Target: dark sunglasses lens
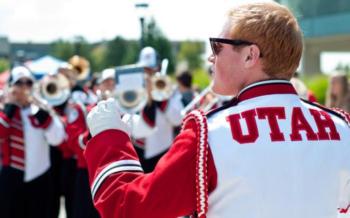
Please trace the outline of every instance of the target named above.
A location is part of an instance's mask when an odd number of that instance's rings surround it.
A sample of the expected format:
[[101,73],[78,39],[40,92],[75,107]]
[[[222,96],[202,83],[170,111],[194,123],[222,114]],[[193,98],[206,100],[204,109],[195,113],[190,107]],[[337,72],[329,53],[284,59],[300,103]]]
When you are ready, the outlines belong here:
[[28,86],[32,86],[33,85],[33,81],[29,80],[28,80],[26,84]]
[[15,85],[22,86],[26,85],[27,86],[31,87],[33,85],[33,81],[29,80],[23,80],[25,81],[21,80],[23,81],[20,80],[16,82]]
[[211,45],[213,53],[216,55],[218,55],[221,49],[221,47],[220,43],[213,41],[211,41]]

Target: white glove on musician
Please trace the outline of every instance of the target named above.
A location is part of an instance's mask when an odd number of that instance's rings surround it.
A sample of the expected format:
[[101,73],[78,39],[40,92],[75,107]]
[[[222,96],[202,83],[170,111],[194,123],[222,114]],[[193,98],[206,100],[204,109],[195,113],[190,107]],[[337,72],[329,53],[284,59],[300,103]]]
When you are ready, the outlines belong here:
[[130,129],[128,125],[122,121],[120,113],[117,108],[116,104],[115,99],[110,98],[110,99],[99,102],[89,113],[87,117],[87,121],[88,127],[92,136],[94,136],[106,130],[112,129],[116,129],[124,132],[130,136]]

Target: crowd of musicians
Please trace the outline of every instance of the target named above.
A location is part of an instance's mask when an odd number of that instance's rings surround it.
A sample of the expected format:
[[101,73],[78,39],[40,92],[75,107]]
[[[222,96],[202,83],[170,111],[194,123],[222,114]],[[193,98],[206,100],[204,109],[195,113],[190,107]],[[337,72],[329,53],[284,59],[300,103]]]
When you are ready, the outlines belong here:
[[[99,216],[92,202],[87,169],[83,154],[86,142],[91,137],[86,124],[86,115],[98,102],[111,97],[115,98],[118,88],[115,68],[104,69],[98,76],[92,76],[90,80],[86,79],[89,74],[89,62],[81,56],[74,56],[53,72],[49,72],[39,80],[35,79],[30,69],[25,66],[16,66],[11,69],[9,80],[1,100],[0,124],[1,160],[0,185],[0,210],[2,218],[26,218],[58,217],[63,199],[65,210],[68,218],[91,218]],[[211,93],[209,88],[199,95],[192,89],[192,76],[190,72],[186,71],[176,74],[176,81],[164,84],[168,94],[158,97],[153,93],[162,92],[164,87],[155,87],[153,80],[159,72],[166,71],[166,66],[162,65],[155,50],[150,47],[145,47],[140,54],[139,61],[134,65],[143,69],[145,88],[144,93],[141,97],[145,103],[130,115],[127,109],[123,116],[131,122],[133,127],[133,142],[145,172],[151,172],[159,159],[168,149],[179,130],[184,115],[194,108],[202,107],[208,110],[218,106],[228,99],[218,97]]]
[[[2,97],[0,117],[1,168],[0,177],[0,216],[4,218],[53,218],[58,217],[64,198],[64,207],[68,218],[91,218],[99,216],[92,202],[86,163],[83,153],[87,142],[90,137],[86,122],[86,114],[100,101],[111,97],[116,98],[118,87],[116,83],[116,72],[115,68],[104,69],[99,76],[90,76],[90,80],[86,79],[89,74],[89,62],[82,57],[74,56],[63,65],[53,72],[49,72],[39,80],[35,79],[30,69],[24,66],[16,66],[11,70],[9,82]],[[197,108],[208,111],[224,104],[232,98],[214,95],[210,90],[210,86],[200,93],[196,93],[192,86],[192,76],[190,72],[186,71],[176,74],[176,80],[169,84],[162,80],[164,87],[156,87],[152,81],[161,71],[166,71],[166,66],[162,65],[155,50],[149,46],[141,50],[139,61],[134,65],[143,69],[145,88],[142,98],[145,103],[131,114],[125,109],[123,117],[132,123],[132,139],[134,147],[139,157],[144,172],[151,172],[162,155],[166,153],[175,137],[179,131],[183,117],[191,110]],[[313,101],[317,100],[298,79],[294,78],[292,82],[301,96]],[[166,89],[167,94],[159,98],[154,93],[165,91],[161,89]]]

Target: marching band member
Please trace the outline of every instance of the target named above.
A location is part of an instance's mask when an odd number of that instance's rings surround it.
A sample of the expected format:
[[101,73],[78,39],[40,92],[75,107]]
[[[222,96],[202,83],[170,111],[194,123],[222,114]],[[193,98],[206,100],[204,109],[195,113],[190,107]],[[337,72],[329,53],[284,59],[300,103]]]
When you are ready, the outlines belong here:
[[[65,209],[67,218],[84,217],[90,217],[89,213],[95,214],[98,218],[96,211],[93,206],[91,198],[89,194],[88,177],[86,176],[85,161],[83,155],[83,148],[79,142],[79,135],[87,130],[85,119],[86,115],[86,108],[82,103],[70,100],[72,88],[71,84],[65,73],[66,68],[59,68],[56,74],[45,76],[40,82],[40,90],[43,97],[55,110],[65,124],[66,135],[65,139],[56,150],[52,149],[51,156],[53,165],[51,171],[51,175],[53,179],[52,200],[52,215],[49,217],[58,217],[60,206],[60,198],[62,195],[65,199]],[[50,93],[50,89],[55,91]]]
[[52,199],[53,197],[52,216],[50,217],[58,217],[61,206],[61,196],[65,197],[64,198],[64,207],[66,214],[67,218],[73,218],[74,202],[75,186],[77,167],[77,162],[75,154],[73,149],[69,144],[72,137],[75,137],[75,134],[69,126],[74,124],[75,120],[80,116],[84,116],[82,114],[77,112],[80,108],[80,106],[73,103],[69,103],[68,97],[63,104],[55,106],[54,108],[56,112],[60,117],[62,121],[65,125],[66,136],[65,141],[61,143],[57,149],[53,148],[51,152],[52,172],[53,188]]
[[338,73],[334,75],[332,75],[329,79],[329,84],[326,95],[326,106],[331,107],[335,107],[340,108],[347,112],[350,112],[350,104],[349,83],[347,75]]
[[184,107],[190,103],[193,99],[195,95],[195,92],[192,87],[192,77],[191,72],[187,71],[184,71],[176,75],[176,80],[178,85],[178,89],[181,95],[181,100],[184,106]]
[[[74,191],[73,198],[73,202],[71,202],[71,205],[67,205],[71,210],[71,217],[76,218],[98,218],[99,216],[92,202],[91,194],[89,192],[89,185],[87,168],[85,159],[83,153],[85,148],[85,144],[83,139],[83,135],[87,132],[88,133],[85,117],[87,112],[89,109],[89,104],[87,107],[80,101],[72,100],[70,99],[65,109],[65,113],[67,118],[67,124],[66,129],[68,136],[65,146],[67,146],[67,150],[73,151],[74,155],[76,159],[76,166],[75,179],[73,189],[68,183],[67,186],[68,190]],[[75,86],[70,90],[73,92]],[[71,98],[75,98],[72,95]]]
[[161,156],[168,150],[174,137],[173,132],[175,127],[180,125],[182,120],[181,113],[183,106],[181,100],[181,95],[177,94],[173,94],[170,98],[162,101],[157,101],[152,98],[151,90],[153,89],[151,79],[154,74],[160,70],[160,67],[157,60],[157,52],[151,47],[146,47],[141,50],[138,65],[143,66],[147,75],[146,86],[148,92],[149,100],[146,106],[141,112],[141,117],[140,121],[146,124],[148,128],[152,129],[151,134],[142,139],[136,139],[135,148],[140,158],[143,169],[147,172],[151,172]]
[[109,68],[102,71],[101,76],[98,81],[99,87],[97,91],[97,95],[99,100],[105,100],[109,97],[110,97],[114,94],[116,86],[115,77],[115,69],[111,68]]
[[289,80],[298,66],[302,52],[302,34],[296,19],[286,7],[274,2],[265,2],[240,5],[231,9],[219,38],[210,38],[213,53],[209,58],[214,68],[214,79],[213,90],[219,94],[236,96],[229,104],[205,115],[196,110],[185,118],[182,132],[175,140],[169,151],[161,158],[153,172],[144,174],[139,160],[130,142],[128,126],[122,122],[113,100],[102,101],[88,114],[87,121],[92,137],[87,146],[85,154],[89,170],[92,193],[95,205],[103,218],[164,217],[177,217],[192,213],[198,218],[209,217],[230,218],[234,216],[242,218],[295,218],[300,217],[317,218],[324,217],[335,218],[339,215],[349,213],[350,199],[350,136],[349,117],[346,113],[334,111],[300,99]]
[[75,154],[77,158],[77,168],[75,185],[73,218],[99,218],[98,212],[96,210],[93,204],[91,196],[89,192],[89,187],[88,174],[86,162],[85,158],[83,155],[85,148],[85,144],[83,136],[87,132],[87,127],[85,117],[86,112],[84,108],[76,104],[72,109],[69,116],[73,116],[70,121],[68,117],[69,124],[66,131],[72,133],[72,136],[68,142],[68,145],[73,149]]
[[52,184],[51,195],[52,207],[50,217],[58,217],[61,206],[61,197],[64,197],[64,207],[67,218],[72,218],[75,206],[74,203],[74,198],[76,182],[77,164],[76,156],[72,144],[72,138],[76,137],[76,132],[78,128],[73,128],[76,126],[85,126],[85,120],[84,105],[70,101],[71,89],[69,79],[62,72],[66,68],[59,68],[55,74],[48,74],[39,81],[39,88],[41,97],[46,100],[48,105],[50,105],[61,120],[64,123],[66,134],[65,140],[57,147],[52,147],[50,151],[51,155],[51,172]]
[[86,85],[87,89],[88,99],[88,105],[94,105],[98,102],[98,98],[97,93],[99,85],[98,82],[98,76],[94,75],[92,75],[90,80],[88,81]]
[[90,72],[90,64],[88,60],[83,57],[76,55],[75,55],[68,60],[69,64],[63,64],[60,70],[65,76],[69,79],[71,87],[71,101],[78,103],[83,103],[81,104],[87,105],[89,102],[89,97],[87,92],[80,83],[88,77]]
[[62,123],[57,116],[51,114],[33,103],[31,99],[31,95],[34,79],[31,73],[27,68],[20,66],[12,69],[10,80],[10,88],[4,108],[0,113],[0,133],[3,167],[0,173],[0,205],[1,217],[8,218],[20,218],[24,217],[43,218],[49,217],[49,174],[50,162],[49,145],[57,146],[64,140],[65,136],[64,128]]

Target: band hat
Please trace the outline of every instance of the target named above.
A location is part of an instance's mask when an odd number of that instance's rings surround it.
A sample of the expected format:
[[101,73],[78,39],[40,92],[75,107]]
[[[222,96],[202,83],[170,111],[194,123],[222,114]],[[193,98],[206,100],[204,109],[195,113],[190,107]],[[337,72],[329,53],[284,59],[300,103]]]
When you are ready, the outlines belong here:
[[157,54],[154,48],[150,47],[146,47],[142,49],[140,53],[138,64],[139,65],[143,67],[152,68],[152,69],[157,67]]
[[27,78],[33,81],[34,82],[35,80],[32,74],[29,70],[28,68],[21,66],[17,66],[19,67],[15,67],[11,70],[10,83],[12,85],[13,85],[19,80],[23,78]]
[[101,83],[106,80],[109,79],[115,79],[115,69],[113,68],[109,68],[105,69],[102,71],[100,79],[99,78],[99,83]]

